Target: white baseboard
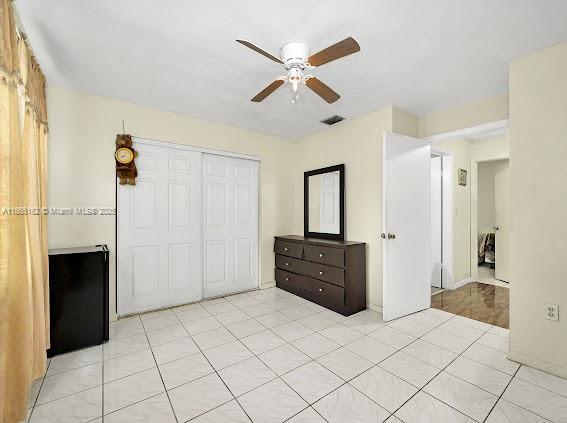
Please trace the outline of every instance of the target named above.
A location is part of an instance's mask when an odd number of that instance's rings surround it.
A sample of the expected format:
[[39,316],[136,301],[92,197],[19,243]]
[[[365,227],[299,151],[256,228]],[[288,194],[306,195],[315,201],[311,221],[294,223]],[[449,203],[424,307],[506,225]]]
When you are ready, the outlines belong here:
[[534,368],[563,378],[567,378],[567,368],[562,366],[556,365],[534,357],[515,351],[509,351],[507,358],[511,360]]
[[276,286],[276,282],[274,281],[270,282],[266,282],[261,284],[260,289],[265,289],[272,288]]
[[453,290],[454,290],[463,286],[473,281],[474,280],[470,277],[468,277],[466,278],[461,280],[453,283],[452,286],[453,287],[449,287],[446,289]]
[[371,310],[375,311],[379,313],[383,313],[383,307],[380,305],[375,304],[371,303],[368,303],[367,308]]

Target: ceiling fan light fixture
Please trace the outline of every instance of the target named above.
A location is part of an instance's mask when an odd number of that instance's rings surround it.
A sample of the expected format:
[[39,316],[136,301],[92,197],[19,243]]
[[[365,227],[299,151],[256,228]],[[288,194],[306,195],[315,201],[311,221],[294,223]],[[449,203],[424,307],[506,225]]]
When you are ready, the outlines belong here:
[[301,67],[293,66],[288,70],[287,81],[290,85],[291,89],[292,101],[291,99],[292,104],[296,102],[299,97],[298,93],[299,89],[299,85],[304,79],[303,73]]
[[295,103],[298,98],[299,84],[301,82],[318,95],[329,104],[333,103],[340,99],[340,95],[335,92],[328,86],[312,75],[305,75],[303,70],[313,68],[330,62],[360,51],[360,47],[356,41],[351,36],[326,48],[310,56],[309,48],[305,43],[295,42],[287,43],[282,48],[280,52],[281,60],[251,43],[245,40],[236,40],[236,41],[275,62],[282,64],[287,72],[287,75],[278,78],[252,98],[251,101],[256,102],[261,102],[278,88],[285,83],[289,83],[291,88],[292,96],[292,103]]

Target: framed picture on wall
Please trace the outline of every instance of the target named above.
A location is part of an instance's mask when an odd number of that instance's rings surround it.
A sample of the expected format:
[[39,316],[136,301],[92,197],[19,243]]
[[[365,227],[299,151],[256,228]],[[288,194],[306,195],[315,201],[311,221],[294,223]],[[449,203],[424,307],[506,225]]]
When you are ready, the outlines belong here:
[[462,186],[466,186],[467,184],[467,170],[459,168],[458,171],[458,184]]

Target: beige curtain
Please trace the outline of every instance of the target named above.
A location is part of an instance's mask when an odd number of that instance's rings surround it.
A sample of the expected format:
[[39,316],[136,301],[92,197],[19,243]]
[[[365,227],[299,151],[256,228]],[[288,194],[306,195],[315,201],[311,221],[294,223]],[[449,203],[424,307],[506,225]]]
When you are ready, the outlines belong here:
[[0,421],[9,423],[22,421],[25,416],[29,386],[32,381],[44,374],[49,337],[48,281],[46,216],[41,211],[46,205],[46,175],[47,121],[45,98],[45,78],[25,42],[16,32],[12,7],[10,0],[0,0],[0,346]]

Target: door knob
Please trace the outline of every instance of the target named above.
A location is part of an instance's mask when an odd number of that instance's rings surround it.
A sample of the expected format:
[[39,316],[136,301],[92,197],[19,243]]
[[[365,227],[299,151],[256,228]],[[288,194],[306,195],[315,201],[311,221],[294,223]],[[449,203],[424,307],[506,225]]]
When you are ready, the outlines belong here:
[[493,226],[493,229],[497,231],[501,228],[498,226]]
[[388,233],[388,239],[395,239],[396,237],[396,235],[394,234]]
[[395,239],[396,237],[396,235],[391,233],[381,233],[381,235],[380,235],[382,239]]

